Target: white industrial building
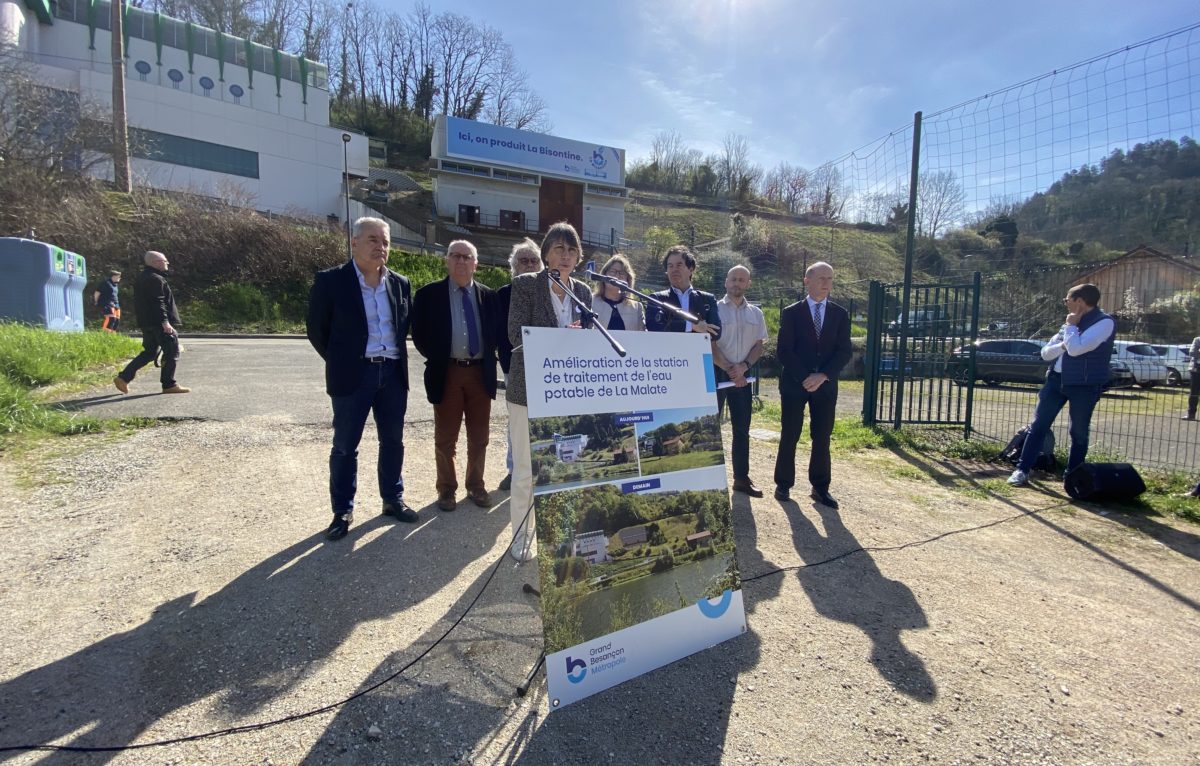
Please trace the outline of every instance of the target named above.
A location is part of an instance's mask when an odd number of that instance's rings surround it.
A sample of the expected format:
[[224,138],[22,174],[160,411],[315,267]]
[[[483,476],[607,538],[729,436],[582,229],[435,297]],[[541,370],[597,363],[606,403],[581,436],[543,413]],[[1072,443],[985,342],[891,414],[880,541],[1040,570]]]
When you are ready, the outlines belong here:
[[[344,166],[352,179],[368,176],[368,140],[364,135],[330,127],[327,66],[149,11],[126,8],[126,98],[135,184],[226,199],[276,213],[324,217],[344,214]],[[0,0],[0,46],[12,49],[29,62],[32,77],[49,86],[75,95],[80,114],[95,110],[110,114],[112,89],[110,5],[106,0]],[[100,163],[96,175],[112,178],[112,163]]]
[[437,216],[462,226],[531,233],[542,232],[560,220],[572,223],[589,245],[615,246],[624,232],[624,212],[629,190],[624,186],[625,150],[441,115],[436,118],[431,145],[431,167]]

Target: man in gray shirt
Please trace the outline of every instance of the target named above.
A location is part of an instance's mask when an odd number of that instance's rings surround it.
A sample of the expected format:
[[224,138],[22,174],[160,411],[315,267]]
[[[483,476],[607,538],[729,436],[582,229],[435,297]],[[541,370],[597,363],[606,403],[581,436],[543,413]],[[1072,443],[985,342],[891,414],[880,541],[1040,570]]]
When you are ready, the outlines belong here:
[[749,430],[752,406],[752,387],[746,378],[750,369],[762,354],[767,331],[763,312],[745,299],[745,294],[750,285],[750,272],[745,266],[737,265],[730,269],[725,282],[726,294],[716,305],[720,319],[721,335],[713,344],[713,356],[718,386],[717,396],[719,412],[727,404],[729,408],[732,436],[731,454],[734,479],[733,490],[758,498],[764,494],[749,478]]

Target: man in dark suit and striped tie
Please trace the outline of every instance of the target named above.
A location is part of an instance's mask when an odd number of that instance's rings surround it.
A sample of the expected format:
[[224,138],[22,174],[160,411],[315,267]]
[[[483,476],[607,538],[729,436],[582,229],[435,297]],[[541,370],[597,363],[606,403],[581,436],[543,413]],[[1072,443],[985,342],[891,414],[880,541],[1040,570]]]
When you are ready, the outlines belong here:
[[850,323],[848,313],[843,307],[828,300],[833,285],[833,269],[827,262],[816,262],[805,273],[806,298],[785,308],[781,313],[777,345],[778,358],[781,364],[780,391],[782,406],[782,433],[774,474],[776,499],[782,502],[790,501],[790,491],[795,482],[795,460],[796,446],[802,432],[805,406],[811,410],[810,436],[812,444],[808,472],[812,499],[836,509],[838,504],[829,491],[831,479],[830,441],[835,419],[839,372],[851,358]]

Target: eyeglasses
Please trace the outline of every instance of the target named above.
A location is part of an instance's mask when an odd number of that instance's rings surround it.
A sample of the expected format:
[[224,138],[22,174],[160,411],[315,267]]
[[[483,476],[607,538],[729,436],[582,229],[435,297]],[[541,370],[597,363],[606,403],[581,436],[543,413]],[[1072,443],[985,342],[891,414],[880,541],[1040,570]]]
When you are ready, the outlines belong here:
[[449,256],[451,258],[464,261],[469,261],[474,260],[474,256],[469,253],[460,253],[456,252],[454,253],[450,253]]
[[628,276],[628,272],[618,269],[611,269],[604,274],[611,276],[626,277]]

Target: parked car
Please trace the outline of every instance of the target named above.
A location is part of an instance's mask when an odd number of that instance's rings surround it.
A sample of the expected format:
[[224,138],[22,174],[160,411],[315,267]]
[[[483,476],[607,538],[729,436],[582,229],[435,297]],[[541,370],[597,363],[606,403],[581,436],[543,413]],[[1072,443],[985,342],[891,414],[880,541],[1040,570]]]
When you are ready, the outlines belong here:
[[[1048,363],[1039,356],[1045,341],[1018,339],[989,339],[975,341],[975,379],[981,380],[988,385],[997,385],[1003,382],[1041,383],[1045,378]],[[959,382],[965,382],[969,367],[970,345],[964,345],[954,350],[948,363],[947,376]]]
[[[1019,339],[988,339],[975,342],[975,379],[981,380],[988,385],[997,385],[1004,382],[1042,383],[1051,364],[1041,358],[1041,350],[1047,342],[1039,340]],[[969,365],[969,346],[963,346],[954,350],[947,366],[947,376],[959,383],[965,382]],[[1105,388],[1120,388],[1132,386],[1135,381],[1128,365],[1114,358],[1110,364],[1110,379]]]
[[1152,345],[1151,347],[1161,358],[1167,369],[1168,375],[1168,385],[1180,386],[1191,381],[1191,368],[1190,345],[1179,346],[1171,345]]
[[1149,344],[1129,341],[1114,341],[1113,359],[1125,364],[1134,378],[1136,385],[1148,389],[1168,381],[1168,373],[1167,368],[1160,357]]
[[[952,330],[952,324],[944,309],[938,305],[937,307],[910,312],[908,323],[905,333],[906,337],[915,337],[942,336],[950,334]],[[885,334],[892,336],[899,336],[905,315],[901,314],[897,319],[889,323],[885,330]]]

